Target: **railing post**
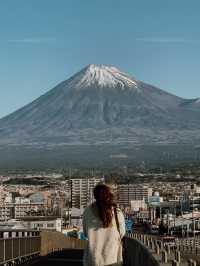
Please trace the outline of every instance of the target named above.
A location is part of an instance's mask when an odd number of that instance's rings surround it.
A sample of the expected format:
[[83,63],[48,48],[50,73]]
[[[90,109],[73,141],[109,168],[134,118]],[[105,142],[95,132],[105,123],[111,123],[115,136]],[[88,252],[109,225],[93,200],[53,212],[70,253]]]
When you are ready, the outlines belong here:
[[180,251],[176,251],[175,254],[175,258],[180,264],[181,260],[181,256]]
[[158,244],[156,244],[155,247],[155,251],[158,256],[160,253],[160,248]]
[[163,249],[163,243],[160,239],[160,241],[158,241],[160,249]]
[[151,238],[150,242],[150,246],[151,250],[154,250],[155,247],[154,242]]
[[196,261],[195,261],[191,259],[188,261],[188,266],[196,266],[197,265]]
[[7,260],[6,259],[6,245],[5,240],[4,238],[3,243],[4,248],[2,249],[4,249],[3,254],[3,261]]
[[179,262],[178,262],[175,260],[172,261],[172,266],[179,266],[180,265]]
[[143,237],[143,242],[145,246],[146,244],[147,241],[145,240],[147,239],[145,234]]
[[166,250],[168,255],[170,255],[171,252],[169,244],[168,246],[167,244],[165,248]]
[[163,263],[167,263],[168,262],[168,258],[167,253],[166,251],[162,251],[162,261]]

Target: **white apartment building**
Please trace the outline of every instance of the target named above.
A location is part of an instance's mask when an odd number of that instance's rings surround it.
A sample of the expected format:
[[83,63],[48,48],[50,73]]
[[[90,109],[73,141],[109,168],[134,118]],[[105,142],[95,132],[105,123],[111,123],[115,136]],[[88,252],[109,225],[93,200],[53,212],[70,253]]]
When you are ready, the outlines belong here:
[[15,204],[15,214],[14,218],[16,219],[24,217],[31,215],[31,213],[35,212],[34,213],[39,211],[40,210],[44,208],[44,205],[43,204],[33,203],[27,204],[29,203],[22,203],[20,204]]
[[7,229],[12,230],[18,229],[35,230],[56,231],[61,232],[62,230],[63,220],[62,218],[50,217],[24,217],[24,219],[19,219],[21,220],[15,219],[11,219],[7,221],[0,222],[0,230],[3,229],[3,230]]
[[20,197],[16,197],[15,199],[15,203],[14,205],[15,209],[15,213],[14,218],[16,219],[32,215],[32,214],[37,212],[43,209],[44,209],[44,204],[41,202],[33,202],[28,198]]
[[7,221],[13,218],[14,216],[14,205],[11,203],[1,203],[0,206],[0,221]]
[[104,182],[104,178],[85,178],[83,179],[72,179],[70,180],[71,194],[71,207],[73,208],[77,208],[79,209],[84,208],[93,202],[94,198],[93,197],[93,190],[95,186],[99,183]]
[[63,222],[61,218],[57,218],[55,219],[46,217],[43,219],[36,219],[24,222],[24,223],[28,229],[35,230],[45,230],[56,231],[61,232],[62,230],[62,224]]
[[0,186],[0,204],[7,203],[11,203],[13,202],[13,198],[12,193],[11,193],[7,191],[6,191],[4,186]]
[[119,184],[117,188],[117,200],[118,204],[122,207],[125,207],[130,206],[131,202],[131,201],[135,201],[139,200],[139,201],[143,200],[148,201],[148,199],[151,195],[152,197],[152,188],[151,188],[147,186],[131,184]]
[[141,210],[147,210],[147,204],[146,204],[144,199],[142,200],[132,200],[130,201],[131,211],[136,212],[140,211]]
[[0,203],[0,220],[2,221],[6,221],[10,219],[17,219],[28,216],[33,215],[34,215],[39,211],[44,209],[44,203],[40,202],[33,202],[28,198],[20,197],[16,197],[15,200],[15,202],[11,202],[8,200],[4,200],[4,202]]

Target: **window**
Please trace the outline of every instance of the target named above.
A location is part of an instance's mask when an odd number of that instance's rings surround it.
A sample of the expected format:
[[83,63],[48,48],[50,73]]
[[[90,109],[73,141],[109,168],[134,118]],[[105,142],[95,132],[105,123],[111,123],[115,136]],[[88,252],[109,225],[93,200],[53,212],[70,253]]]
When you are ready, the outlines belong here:
[[43,227],[43,224],[38,224],[38,227]]
[[51,224],[47,224],[48,229],[50,227],[54,227],[54,224],[52,222]]

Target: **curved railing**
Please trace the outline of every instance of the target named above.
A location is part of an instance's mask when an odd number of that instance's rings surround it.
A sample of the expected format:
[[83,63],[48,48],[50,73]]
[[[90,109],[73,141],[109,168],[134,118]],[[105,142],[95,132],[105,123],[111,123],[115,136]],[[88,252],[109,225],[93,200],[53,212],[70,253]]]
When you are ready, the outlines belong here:
[[[185,253],[186,249],[192,251],[194,247],[188,245],[185,249],[182,245],[183,240],[178,240],[174,242],[174,245],[169,244],[165,243],[164,238],[156,236],[151,235],[147,235],[135,233],[133,234],[129,234],[129,237],[138,241],[146,247],[159,264],[159,265],[166,266],[170,265],[175,266],[195,266],[199,265],[196,261],[197,256],[192,256],[192,253],[188,254],[191,256],[185,256],[186,254]],[[193,240],[194,244],[198,241]],[[185,239],[184,242],[189,243]]]

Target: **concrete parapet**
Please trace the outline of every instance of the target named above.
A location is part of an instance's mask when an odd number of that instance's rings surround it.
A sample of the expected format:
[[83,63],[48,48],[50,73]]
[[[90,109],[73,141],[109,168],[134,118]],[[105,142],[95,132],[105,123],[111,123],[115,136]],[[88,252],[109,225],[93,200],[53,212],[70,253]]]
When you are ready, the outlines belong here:
[[66,249],[84,249],[87,241],[81,240],[75,238],[71,238],[67,237],[61,233],[57,232],[44,231],[42,232],[41,233],[41,255],[44,256],[52,252],[52,251]]

